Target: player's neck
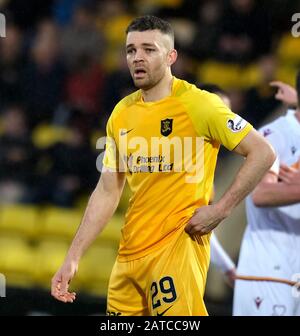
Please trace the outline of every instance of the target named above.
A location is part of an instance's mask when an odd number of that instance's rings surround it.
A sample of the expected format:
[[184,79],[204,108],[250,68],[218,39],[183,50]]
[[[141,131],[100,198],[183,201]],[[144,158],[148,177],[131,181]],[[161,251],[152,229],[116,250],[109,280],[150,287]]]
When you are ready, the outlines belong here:
[[171,72],[168,72],[161,80],[157,85],[152,88],[148,90],[142,90],[142,95],[144,103],[145,102],[153,102],[158,101],[166,97],[171,95],[172,90],[173,78]]

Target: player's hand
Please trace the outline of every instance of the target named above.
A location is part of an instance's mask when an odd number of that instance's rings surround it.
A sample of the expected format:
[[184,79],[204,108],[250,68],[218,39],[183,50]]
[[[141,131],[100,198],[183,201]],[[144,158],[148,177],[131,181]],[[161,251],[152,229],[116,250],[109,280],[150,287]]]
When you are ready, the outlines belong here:
[[275,98],[279,100],[288,105],[295,106],[297,106],[298,102],[297,95],[297,91],[291,86],[287,84],[280,81],[273,81],[269,84],[273,87],[277,88],[277,92],[275,96]]
[[281,164],[280,166],[279,177],[282,182],[289,184],[300,184],[300,169],[299,169],[292,167],[286,166],[288,165]]
[[225,273],[226,281],[231,288],[235,287],[234,286],[236,273],[236,268],[234,268],[230,270]]
[[51,288],[51,295],[58,300],[66,303],[68,302],[72,303],[76,298],[76,293],[74,292],[70,292],[68,291],[70,282],[74,276],[77,271],[78,265],[77,263],[70,261],[66,261],[54,276],[52,279]]
[[205,235],[211,231],[226,217],[215,204],[204,206],[195,210],[194,214],[189,221],[185,228],[185,231],[192,236],[195,235]]

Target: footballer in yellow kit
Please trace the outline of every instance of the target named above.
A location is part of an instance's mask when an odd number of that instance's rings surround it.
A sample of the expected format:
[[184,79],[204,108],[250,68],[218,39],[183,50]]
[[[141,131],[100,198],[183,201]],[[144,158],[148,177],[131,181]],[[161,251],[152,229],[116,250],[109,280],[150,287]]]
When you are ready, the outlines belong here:
[[228,150],[233,150],[250,131],[252,126],[225,106],[218,96],[199,89],[190,83],[173,77],[171,95],[154,102],[143,102],[141,89],[126,97],[118,103],[111,115],[107,125],[107,133],[108,139],[103,164],[107,168],[118,171],[124,168],[132,195],[125,218],[117,260],[114,266],[109,284],[107,309],[108,314],[125,315],[208,315],[203,300],[206,278],[209,262],[209,234],[193,238],[183,230],[197,208],[208,204],[212,190],[214,174],[219,147],[222,143]]

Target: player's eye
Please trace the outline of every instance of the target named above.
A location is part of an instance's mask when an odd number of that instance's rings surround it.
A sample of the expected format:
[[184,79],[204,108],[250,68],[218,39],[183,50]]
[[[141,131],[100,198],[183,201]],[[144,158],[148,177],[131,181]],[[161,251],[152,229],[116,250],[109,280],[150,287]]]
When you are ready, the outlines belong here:
[[145,49],[147,53],[150,53],[156,50],[152,48],[147,48]]
[[134,50],[135,49],[127,49],[126,53],[127,51],[127,54],[133,54]]

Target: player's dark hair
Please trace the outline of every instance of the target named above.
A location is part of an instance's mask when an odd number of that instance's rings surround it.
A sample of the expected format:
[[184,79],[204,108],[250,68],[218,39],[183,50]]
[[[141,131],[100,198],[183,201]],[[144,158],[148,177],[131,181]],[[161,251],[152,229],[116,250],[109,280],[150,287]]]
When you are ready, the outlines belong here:
[[300,107],[300,71],[298,71],[296,79],[296,86],[298,101],[298,107]]
[[146,15],[146,16],[139,17],[133,20],[129,25],[126,30],[126,34],[133,31],[137,31],[141,32],[151,30],[159,30],[161,33],[169,35],[174,41],[174,31],[170,23],[162,19],[155,16],[150,15]]

